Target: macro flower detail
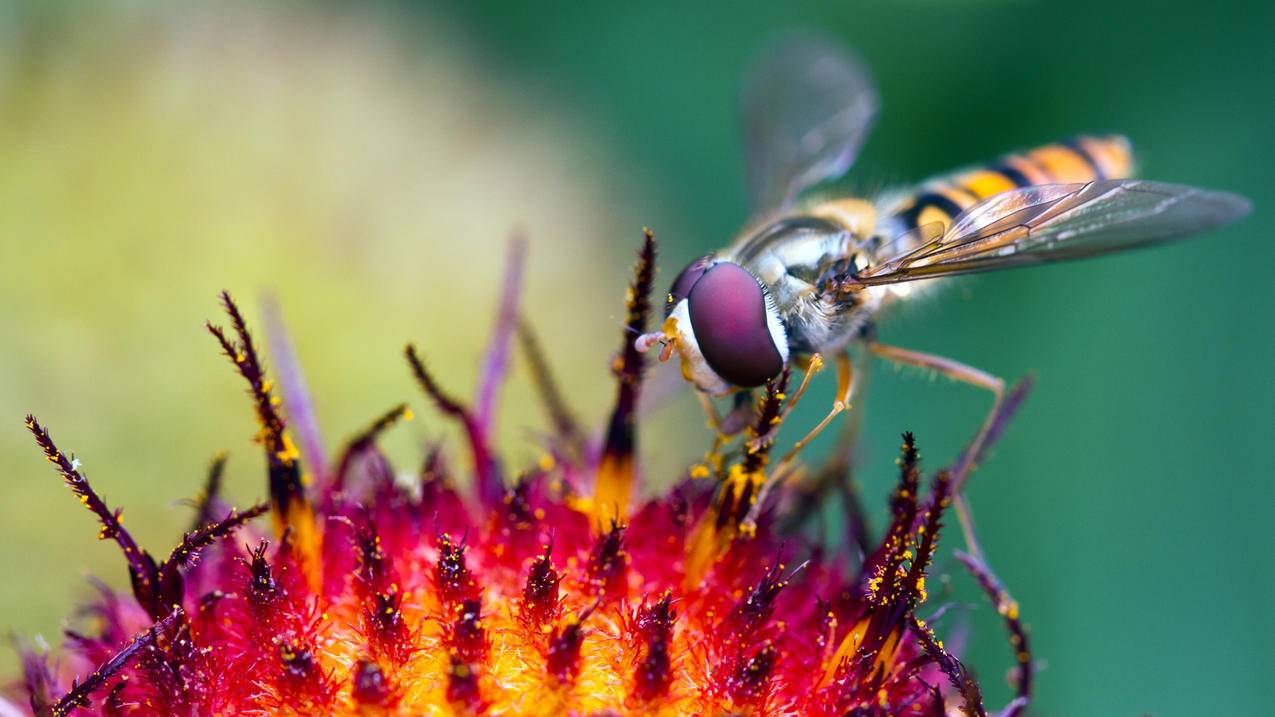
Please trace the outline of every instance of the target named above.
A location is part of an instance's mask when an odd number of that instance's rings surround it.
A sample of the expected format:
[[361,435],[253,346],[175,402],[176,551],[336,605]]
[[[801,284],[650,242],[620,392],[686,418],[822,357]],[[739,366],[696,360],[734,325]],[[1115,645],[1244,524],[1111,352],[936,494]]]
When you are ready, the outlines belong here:
[[[518,320],[521,244],[513,251],[500,311],[473,407],[449,394],[413,344],[404,350],[411,376],[436,410],[460,423],[468,443],[463,457],[432,446],[408,481],[378,448],[378,437],[412,415],[406,404],[395,406],[350,439],[332,461],[315,454],[317,439],[288,432],[314,425],[295,375],[281,376],[282,396],[267,375],[248,323],[228,293],[222,296],[229,329],[210,323],[208,329],[248,387],[266,467],[269,502],[238,511],[220,493],[225,456],[213,460],[190,530],[166,558],[157,559],[137,542],[42,423],[28,416],[27,426],[58,473],[100,524],[99,537],[117,542],[126,560],[132,595],[101,587],[90,611],[97,621],[92,633],[69,632],[58,663],[31,649],[23,656],[26,699],[32,715],[530,715],[986,715],[978,682],[919,613],[928,604],[926,581],[948,513],[963,500],[953,492],[980,455],[968,455],[926,479],[914,437],[904,433],[888,526],[875,542],[858,515],[851,516],[845,549],[811,538],[794,517],[820,495],[821,482],[793,469],[788,456],[769,466],[778,431],[805,385],[790,396],[787,370],[765,384],[742,438],[713,437],[710,455],[664,491],[646,497],[639,484],[637,415],[644,363],[631,338],[646,332],[655,266],[655,238],[647,232],[628,293],[622,349],[613,362],[617,400],[598,444],[574,421],[531,328]],[[544,453],[533,466],[508,466],[491,443],[492,416],[515,342],[525,355],[548,414]],[[1004,617],[1016,659],[1015,698],[1001,714],[1017,715],[1030,699],[1032,661],[1018,607],[971,542],[971,554],[958,554]],[[1021,385],[991,423],[994,441],[1027,391]],[[272,330],[271,344],[286,375],[297,365]]]

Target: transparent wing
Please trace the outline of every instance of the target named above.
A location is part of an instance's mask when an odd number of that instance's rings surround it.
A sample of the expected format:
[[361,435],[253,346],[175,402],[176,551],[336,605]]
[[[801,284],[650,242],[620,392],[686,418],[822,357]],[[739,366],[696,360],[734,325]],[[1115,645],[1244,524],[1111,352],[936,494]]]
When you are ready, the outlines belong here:
[[870,76],[862,64],[840,45],[818,37],[801,36],[789,39],[764,58],[751,75],[742,93],[748,192],[755,214],[787,207],[798,193],[816,183],[845,174],[863,143],[879,107],[879,98]]
[[1010,191],[987,198],[960,214],[940,237],[924,238],[935,233],[932,224],[912,233],[923,240],[899,242],[912,248],[864,271],[857,279],[861,284],[876,285],[1091,256],[1179,239],[1228,224],[1248,212],[1250,202],[1237,195],[1166,183],[1127,179],[1074,184],[1039,185]]

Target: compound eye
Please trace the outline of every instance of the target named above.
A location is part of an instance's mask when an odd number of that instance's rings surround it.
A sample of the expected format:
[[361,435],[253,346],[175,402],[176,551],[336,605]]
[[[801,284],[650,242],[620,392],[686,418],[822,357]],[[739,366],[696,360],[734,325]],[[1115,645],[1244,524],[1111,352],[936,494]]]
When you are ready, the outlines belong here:
[[688,297],[695,284],[705,273],[712,256],[705,256],[693,261],[682,270],[674,280],[669,290],[666,304],[664,310],[666,319],[678,302]]
[[720,263],[705,272],[694,285],[689,294],[689,317],[700,352],[713,370],[725,380],[742,387],[758,387],[781,372],[784,360],[768,325],[765,298],[761,285],[753,275],[736,264]]

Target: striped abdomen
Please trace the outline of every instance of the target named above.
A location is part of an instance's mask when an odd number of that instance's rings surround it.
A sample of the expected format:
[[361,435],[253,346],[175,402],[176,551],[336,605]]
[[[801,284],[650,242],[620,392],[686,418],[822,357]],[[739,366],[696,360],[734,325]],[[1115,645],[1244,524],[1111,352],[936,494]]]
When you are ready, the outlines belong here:
[[984,198],[1012,189],[1039,184],[1082,183],[1100,179],[1124,178],[1130,175],[1133,169],[1133,160],[1129,140],[1118,135],[1102,137],[1082,136],[1063,142],[1047,145],[1022,153],[1008,155],[989,165],[965,170],[928,181],[915,193],[905,198],[886,212],[896,224],[891,230],[901,232],[933,222],[940,222],[947,226],[955,216]]

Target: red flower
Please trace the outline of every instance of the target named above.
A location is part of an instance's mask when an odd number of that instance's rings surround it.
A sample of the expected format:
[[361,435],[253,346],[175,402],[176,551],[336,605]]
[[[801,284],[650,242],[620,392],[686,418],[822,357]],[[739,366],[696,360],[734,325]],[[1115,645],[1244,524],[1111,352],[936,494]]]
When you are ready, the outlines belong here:
[[[25,682],[34,715],[386,715],[451,714],[538,715],[686,714],[943,715],[957,709],[984,715],[977,683],[917,615],[952,487],[948,472],[937,472],[924,499],[917,450],[906,434],[889,528],[861,561],[804,537],[792,522],[810,494],[790,485],[774,487],[766,468],[777,425],[784,419],[787,372],[766,386],[747,439],[651,499],[635,505],[636,412],[644,364],[629,338],[645,331],[654,269],[654,242],[648,232],[629,294],[624,346],[615,363],[617,399],[602,446],[590,446],[565,410],[533,336],[522,326],[520,335],[550,412],[550,436],[542,460],[518,473],[508,470],[488,442],[492,409],[517,324],[516,288],[508,289],[475,408],[446,394],[411,345],[405,354],[416,380],[437,409],[463,424],[474,469],[471,492],[460,492],[438,449],[427,455],[415,486],[403,485],[377,447],[377,436],[411,413],[399,405],[351,440],[329,470],[320,455],[307,455],[311,476],[306,473],[243,317],[228,295],[222,296],[232,330],[208,326],[250,388],[269,480],[270,503],[241,512],[225,508],[219,490],[222,461],[215,461],[191,531],[168,557],[159,561],[139,546],[38,422],[27,423],[48,458],[125,554],[132,582],[132,599],[104,589],[93,611],[102,619],[96,635],[70,635],[64,669],[52,670],[43,656],[26,655]],[[978,558],[964,560],[997,602],[1020,658],[1019,697],[1006,711],[1019,712],[1030,694],[1031,662],[1016,605]],[[303,431],[310,422],[305,401],[292,394],[289,406]],[[275,522],[271,541],[250,520],[269,511]],[[293,386],[292,362],[284,355],[285,386]],[[520,283],[516,260],[505,285]],[[311,454],[318,442],[300,438]]]

